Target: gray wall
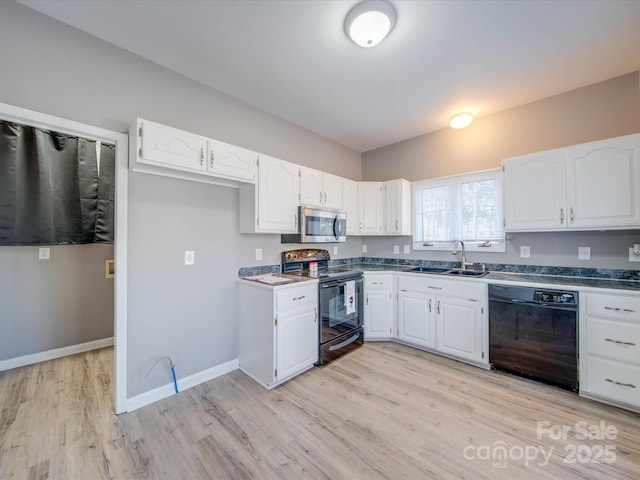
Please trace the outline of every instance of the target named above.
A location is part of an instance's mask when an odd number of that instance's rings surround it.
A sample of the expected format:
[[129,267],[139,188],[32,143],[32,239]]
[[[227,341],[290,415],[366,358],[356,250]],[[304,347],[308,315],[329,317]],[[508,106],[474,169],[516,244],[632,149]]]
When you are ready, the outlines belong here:
[[[0,2],[0,61],[3,73],[0,77],[0,101],[125,133],[138,116],[356,180],[361,178],[360,154],[106,43],[13,2]],[[239,267],[262,263],[254,261],[256,244],[264,249],[264,264],[279,263],[279,236],[251,236],[238,234],[237,190],[147,175],[130,173],[128,248],[128,397],[148,391],[170,381],[169,371],[163,363],[146,376],[152,364],[163,355],[171,355],[176,362],[178,377],[194,374],[238,357],[233,285]],[[196,265],[188,267],[183,265],[185,250],[195,250]],[[23,291],[20,298],[28,299],[28,291]]]
[[[476,119],[470,127],[462,130],[446,129],[367,152],[362,155],[363,180],[385,180],[391,178],[404,178],[415,181],[499,167],[502,159],[532,152],[640,132],[640,81],[638,71],[629,74],[492,115]],[[596,268],[637,269],[640,264],[628,262],[628,248],[640,241],[640,230],[621,232],[516,233],[507,243],[507,253],[469,253],[470,260],[486,263],[501,263]],[[410,256],[393,254],[393,246],[409,243],[409,239],[362,238],[368,249],[368,255],[380,257],[407,257],[428,260],[452,260],[452,256],[446,252],[412,252]],[[591,261],[577,260],[578,246],[591,247]],[[520,245],[531,246],[531,258],[520,259]]]
[[3,360],[106,338],[113,336],[113,293],[113,278],[105,278],[105,260],[113,258],[113,245],[77,245],[51,246],[51,259],[47,260],[38,260],[38,246],[0,246],[0,360]]

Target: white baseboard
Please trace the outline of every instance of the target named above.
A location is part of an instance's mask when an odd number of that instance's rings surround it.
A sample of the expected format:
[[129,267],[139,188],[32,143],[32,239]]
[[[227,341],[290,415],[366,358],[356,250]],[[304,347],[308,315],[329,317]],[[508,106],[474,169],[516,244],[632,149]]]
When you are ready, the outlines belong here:
[[[235,359],[219,365],[177,380],[179,390],[183,391],[190,388],[218,377],[238,369],[239,363],[238,359]],[[174,385],[172,382],[152,390],[127,399],[127,411],[129,412],[163,399],[175,394]]]
[[22,356],[0,361],[0,371],[3,371],[37,363],[89,351],[114,345],[114,338],[111,337],[98,340],[70,346]]

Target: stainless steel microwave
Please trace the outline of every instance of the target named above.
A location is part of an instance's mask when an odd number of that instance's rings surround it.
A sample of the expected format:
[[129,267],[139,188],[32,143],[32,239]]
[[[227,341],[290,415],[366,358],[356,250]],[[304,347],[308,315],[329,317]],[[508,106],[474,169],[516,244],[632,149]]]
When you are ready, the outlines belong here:
[[281,236],[281,243],[337,243],[346,241],[346,212],[342,210],[325,208],[324,207],[300,206],[298,223],[300,231],[296,234],[285,234]]

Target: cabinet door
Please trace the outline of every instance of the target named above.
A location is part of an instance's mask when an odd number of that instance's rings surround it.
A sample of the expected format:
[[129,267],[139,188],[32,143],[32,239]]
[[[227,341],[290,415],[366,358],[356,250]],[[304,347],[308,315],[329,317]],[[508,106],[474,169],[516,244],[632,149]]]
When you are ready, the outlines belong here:
[[222,177],[253,182],[255,181],[256,161],[259,154],[243,148],[209,139],[208,144],[207,165],[207,172]]
[[318,338],[317,307],[308,304],[297,308],[289,309],[282,312],[278,312],[276,332],[277,344],[277,382],[296,374],[314,365],[318,359]]
[[302,167],[300,174],[300,205],[322,206],[324,204],[323,185],[323,174],[319,171]]
[[324,205],[330,208],[343,209],[343,179],[337,176],[328,174],[323,174],[323,185]]
[[384,233],[394,235],[411,235],[411,184],[407,181],[402,179],[393,180],[384,183]]
[[365,340],[380,339],[390,339],[393,335],[393,326],[392,322],[393,318],[392,309],[392,294],[391,290],[368,290],[365,295],[364,322],[364,330]]
[[381,182],[359,182],[358,187],[359,231],[360,235],[380,235],[382,232],[383,210],[383,186]]
[[207,143],[206,138],[200,136],[145,120],[142,124],[142,158],[160,165],[181,170],[196,172],[205,172],[205,158]]
[[400,291],[398,294],[398,339],[417,345],[427,347],[433,347],[435,343],[434,340],[434,319],[435,299],[420,292]]
[[472,299],[441,296],[436,299],[436,349],[443,353],[470,360],[483,362],[482,341],[482,315],[480,302]]
[[504,175],[505,209],[505,230],[512,231],[556,230],[566,228],[568,219],[568,215],[566,211],[566,150],[559,149],[508,159],[503,162]]
[[298,167],[288,162],[271,157],[261,155],[259,159],[258,176],[258,231],[268,233],[298,233],[298,212],[299,188]]
[[358,182],[347,180],[343,180],[343,208],[346,212],[347,225],[346,230],[347,235],[357,235],[359,230],[358,201]]
[[640,223],[640,135],[632,135],[577,146],[569,148],[567,196],[568,219],[570,228],[587,228],[610,227],[617,228],[630,227],[637,228]]

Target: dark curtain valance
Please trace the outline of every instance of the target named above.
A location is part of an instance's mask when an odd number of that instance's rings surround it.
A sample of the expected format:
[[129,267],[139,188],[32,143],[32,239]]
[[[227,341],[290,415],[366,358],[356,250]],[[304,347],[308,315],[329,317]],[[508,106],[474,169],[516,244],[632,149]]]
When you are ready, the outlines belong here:
[[0,245],[84,244],[97,242],[113,243],[115,156],[115,148],[95,141],[10,122],[2,121],[0,125]]

